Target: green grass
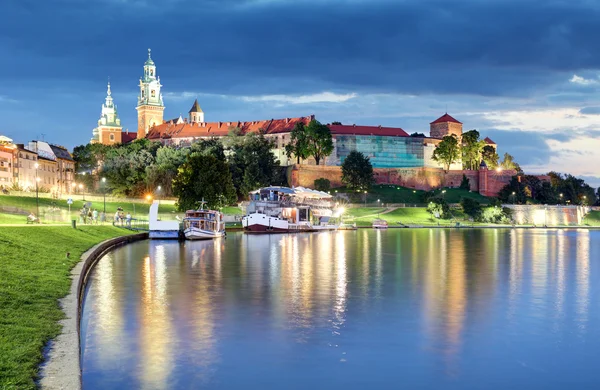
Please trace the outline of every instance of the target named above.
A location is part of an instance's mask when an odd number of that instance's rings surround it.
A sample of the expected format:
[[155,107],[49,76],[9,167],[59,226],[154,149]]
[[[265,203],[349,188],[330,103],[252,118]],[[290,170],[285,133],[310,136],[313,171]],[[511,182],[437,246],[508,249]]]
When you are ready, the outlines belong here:
[[[106,239],[127,234],[127,231],[109,226],[87,226],[76,229],[59,226],[26,226],[22,227],[0,227],[0,389],[36,389],[34,379],[38,372],[38,366],[42,359],[42,350],[48,340],[58,335],[61,329],[58,321],[64,317],[59,307],[58,300],[69,292],[71,282],[70,270],[79,261],[81,254],[94,245]],[[71,254],[69,259],[65,258],[67,250]]]
[[[423,202],[422,197],[425,191],[392,185],[376,185],[371,187],[367,194],[367,203],[374,203],[378,201],[384,203],[395,203],[418,204]],[[476,192],[472,192],[455,188],[447,188],[434,191],[437,195],[444,198],[448,203],[459,203],[461,198],[465,197],[474,199],[483,204],[490,204],[490,199]],[[363,195],[359,194],[353,193],[357,203],[364,202]],[[340,193],[344,193],[348,190],[344,187],[334,189],[331,193],[335,195],[336,190]],[[444,193],[441,191],[447,191]]]
[[0,213],[0,224],[26,224],[27,215],[12,214],[6,213]]
[[[450,225],[454,226],[457,221],[463,224],[471,224],[460,209],[451,209],[454,219],[442,220],[435,219],[427,212],[426,208],[420,207],[408,207],[406,208],[399,208],[384,214],[380,214],[386,209],[378,208],[354,208],[348,209],[344,215],[344,220],[350,222],[356,222],[358,226],[370,226],[374,220],[379,218],[387,221],[389,226],[410,225],[437,226],[439,221],[439,225]],[[476,223],[473,225],[482,225]]]
[[600,211],[591,211],[591,212],[587,214],[585,218],[583,223],[584,225],[595,226],[600,226]]
[[222,213],[226,215],[242,215],[242,211],[239,207],[235,206],[227,206],[229,207],[225,207],[222,209]]

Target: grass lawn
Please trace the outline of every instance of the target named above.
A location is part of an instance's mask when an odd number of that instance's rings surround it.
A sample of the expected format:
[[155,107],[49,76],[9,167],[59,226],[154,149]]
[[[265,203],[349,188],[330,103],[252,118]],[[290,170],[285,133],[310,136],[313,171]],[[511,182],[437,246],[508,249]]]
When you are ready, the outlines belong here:
[[0,213],[0,224],[26,224],[27,215],[10,214],[6,213]]
[[[379,200],[383,203],[398,203],[417,204],[422,203],[422,195],[426,192],[421,190],[414,190],[410,188],[392,185],[376,185],[371,187],[367,195],[367,203],[374,203]],[[474,199],[481,203],[486,204],[491,202],[488,198],[476,192],[470,192],[466,190],[462,190],[457,188],[446,188],[446,189],[435,190],[435,193],[442,197],[449,203],[459,203],[461,198],[466,197]],[[331,194],[335,194],[336,189],[340,193],[346,192],[346,187],[334,188]],[[361,201],[355,200],[359,203],[364,201],[363,195],[356,194]],[[443,190],[447,191],[442,194]]]
[[591,211],[591,212],[587,214],[585,218],[583,223],[584,225],[595,226],[600,226],[600,211]]
[[386,209],[378,208],[352,208],[347,210],[345,214],[344,220],[350,222],[356,222],[358,226],[370,226],[375,219],[380,218],[387,221],[390,226],[396,226],[400,224],[409,225],[416,225],[437,226],[439,221],[439,225],[450,225],[454,226],[456,222],[472,224],[466,220],[462,211],[456,209],[452,209],[452,213],[455,219],[442,220],[438,220],[432,217],[426,210],[426,208],[418,207],[408,207],[406,208],[399,208],[384,214],[380,213]]
[[[71,282],[69,270],[79,261],[81,254],[94,245],[109,238],[129,234],[128,231],[110,226],[86,226],[76,229],[60,226],[0,227],[0,388],[31,389],[36,388],[34,381],[38,371],[38,366],[42,359],[42,350],[48,340],[58,335],[60,331],[59,320],[63,318],[63,314],[58,305],[58,299],[68,294]],[[71,254],[70,259],[65,258],[68,250]]]
[[227,206],[229,207],[225,207],[221,210],[223,214],[228,215],[242,215],[242,211],[239,207],[233,206]]

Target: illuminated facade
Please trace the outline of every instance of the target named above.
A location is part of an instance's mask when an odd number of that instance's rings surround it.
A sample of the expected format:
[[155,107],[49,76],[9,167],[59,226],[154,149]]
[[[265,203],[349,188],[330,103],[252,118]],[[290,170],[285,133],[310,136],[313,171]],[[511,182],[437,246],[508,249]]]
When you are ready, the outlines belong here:
[[150,128],[163,123],[163,113],[165,108],[163,102],[160,80],[156,72],[156,67],[154,62],[151,57],[151,50],[148,48],[148,58],[144,65],[144,73],[139,83],[140,93],[138,97],[138,104],[136,108],[138,115],[138,119],[137,138],[144,138],[148,132]]
[[111,86],[109,81],[107,88],[107,95],[105,99],[105,102],[102,106],[101,115],[98,121],[98,127],[93,130],[93,135],[90,143],[99,143],[109,145],[122,143],[122,127],[118,115],[116,106],[111,95]]

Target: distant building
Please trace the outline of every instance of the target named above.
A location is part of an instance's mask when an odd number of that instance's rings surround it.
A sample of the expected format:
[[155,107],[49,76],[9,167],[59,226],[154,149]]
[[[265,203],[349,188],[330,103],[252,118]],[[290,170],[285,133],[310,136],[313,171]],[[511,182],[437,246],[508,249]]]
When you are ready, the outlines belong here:
[[26,191],[35,190],[36,174],[36,169],[35,164],[37,163],[38,157],[36,152],[26,149],[23,144],[17,144],[17,149],[18,163],[17,169],[18,185],[21,189]]
[[98,126],[93,131],[93,135],[90,143],[99,143],[109,145],[122,143],[122,127],[118,115],[116,106],[111,95],[111,86],[109,81],[107,88],[107,95],[105,99],[105,102],[102,106],[100,119],[98,121]]
[[71,155],[65,147],[51,144],[50,146],[56,158],[58,164],[57,179],[57,188],[59,195],[65,193],[72,193],[73,190],[75,162]]
[[4,136],[0,136],[0,188],[5,189],[12,187],[16,181],[15,174],[16,158],[17,160],[16,151],[17,148],[10,138]]
[[[35,190],[37,180],[38,189],[43,189],[55,195],[60,194],[60,187],[59,178],[60,176],[58,159],[52,148],[48,143],[41,141],[30,141],[28,145],[23,148],[37,154],[37,161],[32,164],[28,164],[29,166],[33,165],[32,180],[25,183],[27,188],[31,190]],[[32,168],[28,168],[29,172]]]
[[445,136],[450,135],[455,135],[460,141],[462,137],[462,123],[446,113],[444,115],[434,121],[430,123],[430,134],[431,138],[441,139]]

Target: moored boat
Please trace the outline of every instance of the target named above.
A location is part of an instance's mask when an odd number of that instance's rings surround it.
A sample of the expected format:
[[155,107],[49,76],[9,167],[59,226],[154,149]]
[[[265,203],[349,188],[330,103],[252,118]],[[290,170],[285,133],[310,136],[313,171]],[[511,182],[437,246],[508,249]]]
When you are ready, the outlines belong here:
[[345,222],[347,223],[341,223],[338,228],[338,230],[357,230],[357,226],[356,223],[349,223]]
[[246,233],[264,234],[281,233],[308,232],[337,230],[340,211],[334,212],[332,198],[330,194],[301,187],[293,188],[273,186],[259,189],[250,194],[250,200],[246,206],[246,212],[242,220],[242,225]]
[[214,210],[204,210],[203,205],[207,202],[202,201],[202,205],[200,210],[187,210],[183,222],[183,226],[185,238],[189,240],[211,239],[225,236],[225,225],[222,212]]
[[373,221],[372,226],[373,228],[378,229],[387,229],[388,227],[388,222],[382,219],[377,219]]

